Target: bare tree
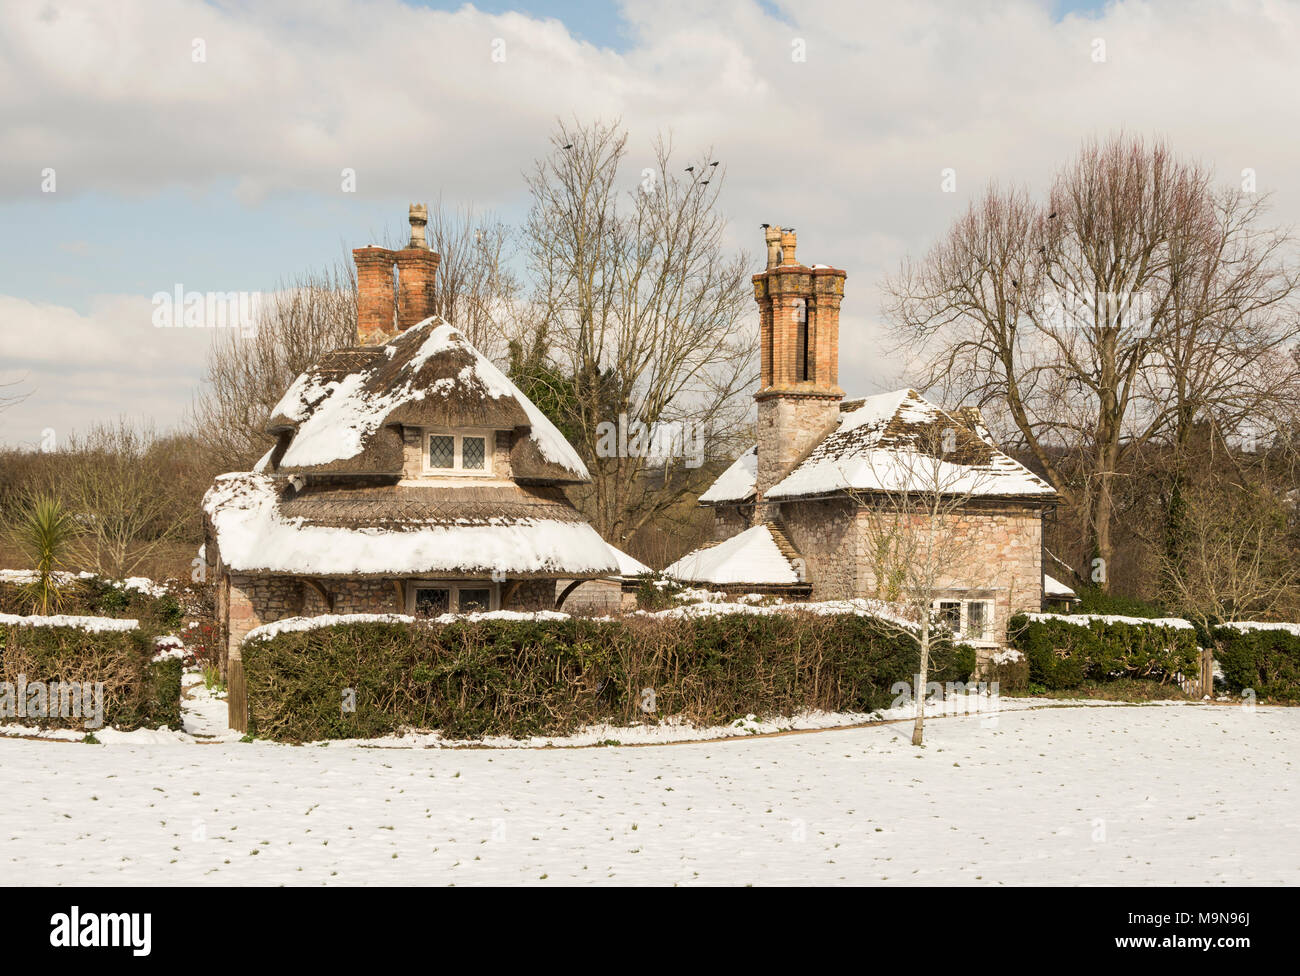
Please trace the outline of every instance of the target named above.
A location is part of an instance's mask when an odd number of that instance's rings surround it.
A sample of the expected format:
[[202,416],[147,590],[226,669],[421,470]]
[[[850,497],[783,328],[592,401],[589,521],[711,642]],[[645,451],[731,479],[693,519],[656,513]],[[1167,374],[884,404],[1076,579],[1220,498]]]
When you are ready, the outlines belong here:
[[[707,481],[701,455],[723,454],[744,429],[757,372],[748,310],[749,288],[745,257],[725,248],[726,222],[718,207],[725,169],[706,154],[684,166],[661,137],[628,189],[620,180],[628,154],[626,133],[616,124],[558,125],[551,155],[541,160],[527,180],[533,201],[525,232],[525,249],[535,290],[528,335],[517,336],[512,370],[530,395],[549,405],[591,469],[593,484],[576,498],[602,535],[622,545],[644,525],[670,511],[683,495],[704,489]],[[705,450],[696,450],[705,436],[711,439]]]
[[924,340],[929,355],[918,367],[924,386],[943,385],[950,395],[1004,406],[1007,418],[1072,510],[1083,513],[1093,580],[1109,588],[1116,483],[1132,453],[1178,428],[1178,418],[1216,410],[1235,416],[1251,402],[1291,386],[1252,368],[1270,358],[1269,349],[1295,341],[1300,329],[1295,319],[1282,314],[1297,278],[1280,263],[1287,235],[1256,230],[1259,205],[1230,194],[1215,194],[1207,170],[1178,160],[1166,145],[1121,137],[1085,146],[1075,161],[1059,173],[1045,203],[1035,203],[1025,191],[991,188],[920,263],[907,263],[886,285],[886,314],[901,341]]
[[81,564],[110,579],[127,577],[166,544],[180,538],[187,523],[193,522],[192,498],[185,504],[187,490],[196,486],[163,478],[155,454],[163,440],[149,428],[139,429],[121,419],[114,424],[96,425],[85,436],[73,436],[62,456],[66,467],[63,492],[78,528],[74,548]]
[[1287,531],[1287,507],[1274,490],[1251,472],[1237,472],[1231,463],[1224,463],[1218,471],[1201,472],[1194,483],[1184,486],[1182,524],[1184,543],[1176,554],[1163,553],[1162,577],[1182,613],[1207,628],[1220,621],[1268,618],[1284,607],[1293,611],[1300,573]]
[[208,451],[226,470],[247,470],[267,450],[272,438],[264,431],[272,409],[296,377],[326,351],[356,343],[356,273],[346,258],[327,271],[305,273],[286,283],[263,302],[254,332],[245,336],[234,330],[216,338],[208,356],[203,388],[193,407],[193,426]]
[[504,361],[508,341],[521,320],[522,283],[512,267],[512,234],[508,226],[489,213],[479,213],[472,205],[450,210],[439,201],[430,211],[427,231],[431,248],[441,256],[435,281],[435,307],[438,314],[459,329],[482,354],[496,361]]

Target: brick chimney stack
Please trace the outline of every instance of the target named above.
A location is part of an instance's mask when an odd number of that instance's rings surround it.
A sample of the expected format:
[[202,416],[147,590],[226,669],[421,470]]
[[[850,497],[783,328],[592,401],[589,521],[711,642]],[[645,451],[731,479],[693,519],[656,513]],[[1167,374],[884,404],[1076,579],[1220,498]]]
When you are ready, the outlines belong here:
[[[373,246],[354,249],[353,256],[357,271],[358,303],[357,341],[360,346],[379,344],[434,314],[436,271],[441,257],[429,249],[425,234],[428,217],[427,206],[411,203],[409,211],[411,234],[407,247],[399,251]],[[394,272],[397,278],[395,291]]]
[[407,247],[396,253],[399,292],[397,328],[402,331],[435,314],[435,284],[440,255],[431,251],[425,237],[428,214],[426,205],[411,204],[409,210],[411,236]]
[[395,311],[393,270],[395,254],[390,250],[373,245],[352,251],[357,271],[357,345],[373,345],[385,342],[394,332]]
[[839,317],[846,272],[826,266],[805,267],[796,258],[797,237],[793,229],[769,225],[764,227],[768,258],[768,268],[752,277],[760,320],[761,360],[760,388],[755,397],[758,404],[758,466],[756,488],[760,504],[756,508],[756,518],[766,517],[762,495],[789,472],[837,424],[844,391],[838,386],[838,345]]

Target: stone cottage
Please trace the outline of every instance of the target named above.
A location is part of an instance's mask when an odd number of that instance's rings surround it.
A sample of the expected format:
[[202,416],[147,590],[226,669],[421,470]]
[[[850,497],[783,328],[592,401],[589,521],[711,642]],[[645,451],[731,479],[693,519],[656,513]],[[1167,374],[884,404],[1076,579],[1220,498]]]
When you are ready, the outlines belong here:
[[619,576],[618,557],[568,501],[562,488],[590,479],[582,459],[539,409],[455,328],[431,314],[438,257],[425,243],[426,209],[412,205],[410,244],[398,252],[372,246],[353,251],[358,277],[357,345],[328,352],[295,380],[274,409],[266,430],[276,441],[252,472],[221,475],[204,498],[206,560],[216,589],[217,616],[223,631],[232,728],[245,727],[240,642],[254,627],[290,616],[335,613],[399,613],[423,615],[505,609],[549,609],[556,605],[557,583]]
[[767,268],[752,278],[759,311],[761,355],[757,440],[699,499],[714,511],[716,543],[687,555],[665,571],[685,581],[738,592],[765,591],[818,600],[881,596],[874,574],[868,520],[880,500],[902,496],[903,479],[916,476],[907,460],[934,454],[935,432],[943,433],[943,461],[953,476],[954,510],[944,513],[965,555],[943,581],[937,609],[968,641],[993,647],[1004,639],[1007,621],[1014,612],[1040,610],[1043,603],[1042,516],[1057,497],[1051,486],[996,447],[977,410],[945,411],[908,389],[848,400],[838,382],[839,315],[846,273],[824,265],[805,266],[797,261],[795,231],[766,227]]

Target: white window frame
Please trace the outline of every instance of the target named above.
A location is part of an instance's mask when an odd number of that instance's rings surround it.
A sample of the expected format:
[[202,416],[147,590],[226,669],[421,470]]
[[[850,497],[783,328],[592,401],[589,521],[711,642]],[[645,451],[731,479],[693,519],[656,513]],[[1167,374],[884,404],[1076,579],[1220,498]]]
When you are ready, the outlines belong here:
[[[940,611],[940,605],[944,603],[960,603],[960,626],[954,636],[960,639],[980,644],[997,644],[995,627],[996,601],[990,598],[967,598],[956,596],[937,597],[933,602],[932,609],[937,615]],[[985,632],[978,636],[970,636],[970,607],[974,604],[983,604],[985,608]]]
[[[421,434],[421,453],[422,473],[427,476],[445,475],[450,476],[488,477],[492,475],[495,444],[495,431],[483,429],[464,429],[450,430],[431,428],[423,428]],[[453,468],[434,468],[429,465],[431,437],[453,437]],[[484,467],[475,469],[467,469],[463,467],[463,440],[467,437],[484,439]]]
[[460,589],[488,589],[490,594],[489,611],[500,610],[500,584],[485,580],[457,580],[423,579],[406,581],[406,597],[405,601],[408,614],[415,615],[417,590],[422,589],[441,589],[449,591],[449,613],[458,613],[459,593]]

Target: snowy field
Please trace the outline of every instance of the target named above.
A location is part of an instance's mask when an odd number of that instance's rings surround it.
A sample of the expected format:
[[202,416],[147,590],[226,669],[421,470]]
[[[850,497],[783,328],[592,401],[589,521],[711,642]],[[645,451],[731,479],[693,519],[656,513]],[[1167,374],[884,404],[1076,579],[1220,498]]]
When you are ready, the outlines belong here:
[[8,884],[692,884],[867,883],[1058,884],[1300,883],[1300,709],[1161,705],[1054,708],[932,720],[925,750],[912,749],[903,724],[736,740],[639,747],[528,750],[363,748],[341,745],[295,747],[263,743],[157,744],[0,740],[0,860]]

